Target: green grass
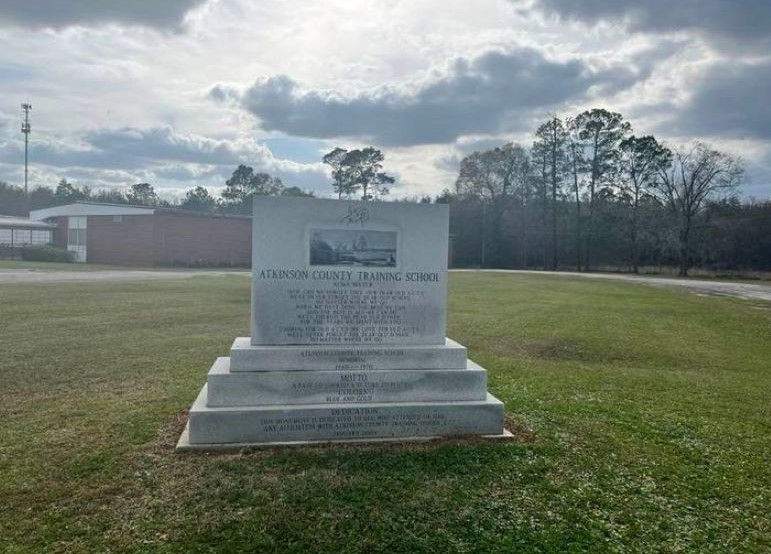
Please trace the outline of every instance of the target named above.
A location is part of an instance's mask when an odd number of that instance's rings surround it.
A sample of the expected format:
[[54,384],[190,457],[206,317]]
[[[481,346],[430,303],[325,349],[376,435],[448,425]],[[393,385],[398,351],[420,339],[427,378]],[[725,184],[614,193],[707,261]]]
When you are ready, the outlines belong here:
[[[20,269],[42,271],[91,271],[116,269],[123,270],[128,268],[123,266],[100,264],[71,263],[16,260],[0,260],[0,270],[5,269]],[[142,268],[131,268],[134,269],[144,269]]]
[[248,454],[178,456],[172,451],[185,415],[216,355],[225,355],[234,336],[248,334],[249,282],[231,275],[156,282],[0,285],[0,552],[406,552],[771,552],[771,306],[623,283],[528,275],[452,274],[450,287],[449,336],[469,346],[471,357],[489,369],[490,390],[505,402],[518,441],[512,443],[271,449]]
[[146,271],[195,271],[199,272],[204,271],[223,272],[232,271],[241,272],[250,270],[243,268],[231,268],[227,267],[219,268],[213,268],[205,267],[197,268],[175,267],[157,266],[145,267],[121,265],[82,263],[42,262],[35,261],[13,260],[0,260],[0,271],[4,269],[11,269],[15,270],[19,269],[49,272],[66,271],[94,271],[113,270],[124,271],[128,270],[133,271],[137,270]]

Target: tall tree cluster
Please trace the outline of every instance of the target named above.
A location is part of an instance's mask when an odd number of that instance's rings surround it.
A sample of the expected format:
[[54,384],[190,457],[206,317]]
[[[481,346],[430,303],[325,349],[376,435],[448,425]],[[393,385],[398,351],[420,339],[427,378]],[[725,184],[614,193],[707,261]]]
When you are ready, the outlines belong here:
[[338,199],[345,197],[347,198],[360,193],[362,200],[369,200],[386,195],[390,192],[386,185],[394,183],[395,179],[383,171],[384,156],[381,151],[372,147],[368,147],[361,149],[348,150],[338,147],[325,155],[321,160],[330,168],[333,181],[333,190],[338,195]]
[[634,136],[632,126],[621,114],[603,109],[592,109],[567,118],[551,117],[534,131],[534,140],[528,149],[512,142],[495,149],[468,154],[461,162],[454,194],[448,191],[441,199],[453,203],[455,241],[461,255],[455,258],[459,263],[495,267],[536,267],[554,269],[569,267],[588,271],[603,266],[624,266],[637,273],[642,263],[677,263],[681,276],[699,259],[702,234],[699,228],[717,203],[733,196],[744,174],[742,160],[701,143],[673,148],[659,142],[654,136]]
[[[674,147],[662,143],[652,136],[637,136],[621,114],[602,109],[593,109],[565,118],[551,116],[534,130],[530,145],[507,143],[493,149],[470,153],[461,162],[454,190],[446,190],[433,201],[449,204],[454,264],[460,266],[591,270],[609,268],[639,272],[643,266],[676,266],[684,276],[693,265],[714,269],[751,269],[771,271],[771,201],[741,203],[734,193],[744,174],[742,160],[700,142]],[[184,198],[175,202],[161,199],[150,183],[136,183],[127,190],[92,190],[61,179],[55,187],[36,187],[26,195],[22,189],[0,181],[0,214],[25,216],[28,211],[81,200],[116,203],[174,207],[206,213],[250,214],[252,196],[313,196],[296,186],[286,186],[279,178],[240,164],[216,196],[200,185],[185,192]],[[384,154],[374,147],[350,150],[335,148],[321,159],[330,169],[333,191],[340,198],[380,199],[395,179],[383,170]],[[414,201],[431,201],[426,197]]]

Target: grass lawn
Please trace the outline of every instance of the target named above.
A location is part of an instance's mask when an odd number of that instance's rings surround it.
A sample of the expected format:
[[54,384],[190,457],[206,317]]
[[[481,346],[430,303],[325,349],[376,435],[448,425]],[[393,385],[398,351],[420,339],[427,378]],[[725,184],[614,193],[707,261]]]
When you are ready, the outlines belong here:
[[105,270],[146,269],[144,268],[128,268],[123,266],[99,264],[72,263],[31,261],[19,260],[0,260],[0,270],[7,269],[20,269],[42,271],[90,271]]
[[0,552],[183,552],[448,552],[771,552],[771,306],[618,282],[529,275],[452,274],[450,287],[449,335],[469,347],[471,357],[489,369],[491,391],[506,403],[516,443],[298,448],[225,455],[175,454],[172,449],[189,408],[216,356],[225,355],[234,336],[248,334],[249,280],[229,275],[153,282],[0,285]]
[[124,271],[129,270],[133,271],[137,270],[146,271],[178,271],[183,272],[192,270],[197,272],[206,271],[220,272],[229,271],[239,271],[237,272],[249,271],[248,268],[210,268],[206,267],[198,268],[172,267],[158,266],[144,267],[120,265],[98,264],[26,261],[22,260],[0,260],[0,271],[7,269],[17,270],[19,269],[49,272],[62,271],[94,271],[113,270]]

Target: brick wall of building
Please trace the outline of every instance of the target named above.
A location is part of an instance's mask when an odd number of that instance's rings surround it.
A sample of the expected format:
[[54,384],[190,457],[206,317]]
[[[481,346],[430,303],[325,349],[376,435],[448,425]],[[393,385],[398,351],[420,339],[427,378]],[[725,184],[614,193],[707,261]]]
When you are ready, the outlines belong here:
[[247,218],[216,217],[177,213],[162,212],[155,215],[154,240],[155,247],[154,260],[156,265],[169,266],[173,265],[190,266],[242,267],[249,267],[251,258],[251,220]]
[[87,216],[87,262],[92,263],[121,264],[126,265],[149,266],[154,265],[154,228],[156,224],[155,215],[125,215],[121,216]]
[[[155,214],[111,216],[87,216],[87,262],[139,266],[231,267],[249,267],[251,260],[251,222],[249,218],[216,217],[174,212],[160,212]],[[54,235],[54,245],[67,249],[68,216],[51,218],[57,225]]]
[[54,232],[54,239],[53,243],[56,247],[67,250],[68,222],[68,217],[61,217],[50,218],[47,222],[55,223],[57,227]]

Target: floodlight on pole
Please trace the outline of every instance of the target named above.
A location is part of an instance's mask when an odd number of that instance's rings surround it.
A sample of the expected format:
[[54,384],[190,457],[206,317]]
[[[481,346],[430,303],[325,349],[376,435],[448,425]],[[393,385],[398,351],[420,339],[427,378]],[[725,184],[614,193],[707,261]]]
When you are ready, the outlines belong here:
[[31,131],[31,125],[29,121],[29,112],[32,108],[32,105],[28,103],[23,103],[21,106],[24,113],[24,120],[22,124],[21,130],[25,137],[25,155],[24,162],[25,166],[24,173],[24,183],[25,197],[28,193],[28,147],[29,135]]

